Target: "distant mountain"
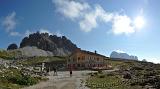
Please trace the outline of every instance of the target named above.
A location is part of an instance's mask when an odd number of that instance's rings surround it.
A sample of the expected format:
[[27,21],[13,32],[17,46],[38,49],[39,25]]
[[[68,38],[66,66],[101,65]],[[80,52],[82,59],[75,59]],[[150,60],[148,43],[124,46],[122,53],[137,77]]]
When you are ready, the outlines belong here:
[[43,50],[52,52],[54,54],[52,55],[59,56],[66,56],[70,54],[76,50],[77,48],[78,47],[74,44],[68,39],[65,36],[59,37],[55,35],[50,35],[47,33],[41,33],[37,32],[32,34],[31,34],[27,37],[23,38],[22,42],[20,44],[20,48],[22,48],[28,46],[34,46],[38,48]]
[[114,58],[123,59],[134,60],[138,60],[138,57],[136,56],[130,55],[126,53],[113,51],[110,55],[110,58]]

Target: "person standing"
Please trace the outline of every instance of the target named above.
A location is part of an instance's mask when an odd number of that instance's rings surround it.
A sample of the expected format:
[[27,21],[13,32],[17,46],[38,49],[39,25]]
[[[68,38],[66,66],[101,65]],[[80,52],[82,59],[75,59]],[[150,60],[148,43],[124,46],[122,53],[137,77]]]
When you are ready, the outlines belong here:
[[57,69],[54,67],[53,66],[54,75],[57,75]]
[[70,67],[70,77],[72,77],[72,69]]
[[48,76],[50,72],[50,68],[51,67],[47,68],[46,73],[47,71],[47,74]]

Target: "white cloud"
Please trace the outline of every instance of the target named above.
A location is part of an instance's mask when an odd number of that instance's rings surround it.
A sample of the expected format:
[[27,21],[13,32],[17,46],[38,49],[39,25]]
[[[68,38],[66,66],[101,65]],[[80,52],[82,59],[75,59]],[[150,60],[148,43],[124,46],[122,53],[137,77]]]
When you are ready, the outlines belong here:
[[122,33],[127,34],[134,33],[135,32],[134,27],[133,25],[132,27],[132,21],[128,16],[124,15],[117,15],[115,16],[114,16],[112,28],[113,33],[118,35],[119,34],[124,34]]
[[62,37],[64,35],[59,31],[55,32],[55,33],[58,37]]
[[66,17],[71,19],[74,20],[78,20],[80,27],[82,31],[88,32],[97,27],[98,25],[97,21],[99,20],[105,22],[107,22],[111,20],[112,16],[112,14],[111,13],[107,13],[100,5],[95,5],[95,8],[91,8],[91,7],[88,3],[84,2],[80,2],[71,0],[53,0],[53,2],[56,6],[58,12],[59,12]]
[[115,50],[116,52],[121,53],[127,53],[121,50]]
[[124,34],[128,35],[132,33],[134,33],[138,30],[135,27],[134,21],[128,16],[123,12],[125,12],[124,9],[122,13],[109,12],[103,9],[100,5],[96,5],[92,6],[90,5],[86,2],[82,2],[71,0],[52,0],[56,7],[56,10],[63,15],[68,18],[72,20],[73,21],[77,22],[79,25],[81,30],[85,32],[89,32],[96,28],[99,24],[99,22],[107,23],[111,23],[111,31],[108,31],[116,35]]
[[97,27],[97,20],[96,22],[97,17],[94,12],[90,12],[90,13],[85,14],[84,19],[82,19],[79,23],[81,30],[87,32],[91,31],[92,29]]
[[10,36],[20,36],[22,35],[18,32],[10,32]]
[[30,34],[34,33],[34,31],[26,30],[25,35],[25,36],[29,36]]
[[38,29],[40,30],[31,30],[33,31],[29,30],[26,30],[25,35],[25,36],[29,36],[30,34],[35,33],[38,31],[41,33],[48,33],[49,35],[53,35],[53,33],[46,29],[42,28]]
[[53,33],[46,29],[41,28],[39,31],[41,32],[39,33],[48,33],[49,35],[53,35]]
[[7,33],[11,36],[20,36],[22,35],[18,32],[17,31],[13,31],[16,27],[17,23],[16,12],[13,11],[13,12],[6,16],[3,20],[1,25],[3,26]]
[[63,35],[60,31],[52,32],[46,29],[41,28],[39,31],[41,32],[39,33],[48,33],[50,35],[55,35],[59,37],[63,36]]
[[17,25],[16,16],[16,12],[12,12],[12,13],[5,17],[3,21],[2,22],[2,27],[3,25],[5,29],[8,33],[9,32],[14,29],[15,29],[16,25]]
[[55,35],[59,37],[63,36],[63,34],[59,31],[53,32],[47,29],[41,28],[38,30],[26,30],[25,35],[25,36],[29,36],[30,34],[35,33],[38,31],[41,33],[48,33],[50,35]]
[[81,3],[70,0],[52,0],[53,4],[54,2],[57,7],[57,11],[64,15],[65,16],[71,19],[74,19],[80,16],[81,14],[82,16],[82,12],[89,8],[89,5],[86,3]]
[[84,32],[88,32],[97,27],[98,25],[97,21],[99,20],[103,22],[106,22],[111,21],[111,20],[113,17],[112,13],[107,13],[100,5],[96,5],[95,8],[96,9],[84,14],[84,17],[79,23],[81,30],[86,31]]

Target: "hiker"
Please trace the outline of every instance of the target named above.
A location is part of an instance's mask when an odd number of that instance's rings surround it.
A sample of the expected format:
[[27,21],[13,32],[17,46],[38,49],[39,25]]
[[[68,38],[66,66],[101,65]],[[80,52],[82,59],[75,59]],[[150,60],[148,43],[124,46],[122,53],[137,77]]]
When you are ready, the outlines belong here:
[[72,69],[70,67],[70,77],[72,77]]
[[57,75],[57,69],[54,67],[53,66],[54,75]]
[[50,68],[46,68],[46,72],[48,76],[50,72]]

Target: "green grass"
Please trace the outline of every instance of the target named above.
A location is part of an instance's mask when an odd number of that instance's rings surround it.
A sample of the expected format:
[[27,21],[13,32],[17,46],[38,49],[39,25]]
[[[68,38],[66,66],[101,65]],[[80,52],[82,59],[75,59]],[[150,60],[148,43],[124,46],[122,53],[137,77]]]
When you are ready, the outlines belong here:
[[[115,60],[110,59],[105,61],[107,62],[106,63],[110,65],[114,68],[118,68],[119,70],[120,71],[115,71],[107,74],[101,73],[97,73],[99,72],[92,74],[91,73],[88,75],[92,75],[87,79],[86,85],[92,89],[99,89],[97,88],[104,89],[144,89],[145,85],[149,85],[153,87],[156,86],[160,86],[160,80],[159,82],[160,76],[159,78],[160,72],[160,65],[158,64],[154,64],[149,62],[145,62],[129,60]],[[123,78],[125,72],[127,72],[131,73],[131,79],[127,79]],[[154,78],[152,78],[152,77],[156,77]],[[148,81],[149,78],[150,80]],[[155,88],[158,89],[160,88]]]
[[104,61],[106,62],[105,63],[112,66],[113,68],[117,68],[128,69],[136,65],[141,65],[140,62],[131,60],[118,60],[112,59],[108,59]]
[[99,77],[103,75],[96,75],[98,76],[89,77],[91,78],[87,79],[87,86],[91,88],[91,89],[95,89],[99,88],[104,89],[111,88],[118,89],[122,89],[119,87],[124,87],[124,84],[123,86],[119,86],[119,85],[121,82],[120,78],[113,76],[106,76],[103,78]]
[[2,50],[4,51],[0,51],[0,58],[6,59],[9,60],[14,59],[14,55],[17,53],[13,52],[9,52]]
[[[104,74],[97,74],[99,75],[95,75],[88,78],[86,83],[87,85],[86,86],[90,87],[92,89],[99,89],[97,88],[104,89],[143,89],[139,86],[130,86],[130,83],[128,82],[123,82],[121,76],[117,75],[113,76],[109,76]],[[102,76],[104,77],[101,77]]]
[[6,83],[0,82],[0,89],[20,89],[22,87],[19,85],[10,83]]

